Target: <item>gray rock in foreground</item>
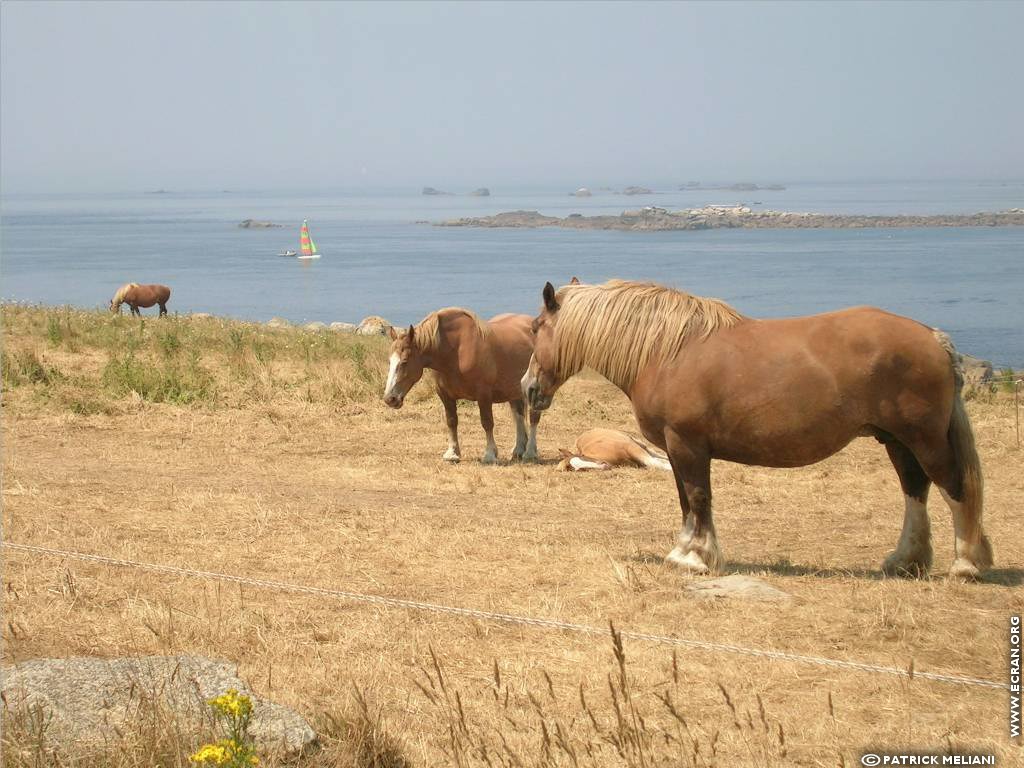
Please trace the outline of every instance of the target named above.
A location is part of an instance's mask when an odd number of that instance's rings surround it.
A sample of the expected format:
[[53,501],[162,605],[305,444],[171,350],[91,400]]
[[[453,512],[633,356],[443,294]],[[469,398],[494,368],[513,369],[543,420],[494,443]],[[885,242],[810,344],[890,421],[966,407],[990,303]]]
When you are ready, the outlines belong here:
[[292,757],[317,746],[317,736],[306,720],[295,711],[253,695],[238,677],[236,665],[197,656],[147,656],[109,659],[88,658],[38,659],[3,668],[3,693],[8,710],[15,712],[40,708],[48,719],[46,742],[59,753],[78,754],[115,745],[118,731],[131,733],[132,716],[144,717],[156,707],[165,707],[168,720],[186,735],[208,732],[212,712],[205,702],[233,688],[250,696],[254,707],[250,730],[259,750]]
[[733,574],[727,576],[695,582],[687,585],[686,589],[697,597],[706,598],[728,597],[759,601],[778,602],[792,599],[791,595],[776,588],[761,579],[741,574]]
[[352,323],[335,321],[331,323],[330,326],[331,330],[349,333],[355,333],[357,329],[356,325]]

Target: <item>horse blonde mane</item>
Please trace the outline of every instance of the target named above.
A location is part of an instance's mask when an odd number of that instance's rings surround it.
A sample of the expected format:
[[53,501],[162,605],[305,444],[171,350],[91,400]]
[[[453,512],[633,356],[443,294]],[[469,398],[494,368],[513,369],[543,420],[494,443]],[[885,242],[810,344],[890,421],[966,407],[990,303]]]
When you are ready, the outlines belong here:
[[747,318],[721,300],[701,297],[652,283],[613,280],[601,285],[569,285],[557,290],[556,300],[560,306],[555,327],[556,369],[563,380],[575,374],[585,366],[591,367],[622,388],[630,387],[643,368],[651,363],[664,364],[675,358],[686,344],[695,339],[705,339],[721,328],[731,327]]
[[128,283],[121,286],[117,291],[112,299],[112,303],[116,303],[119,304],[124,302],[125,295],[132,289],[138,287],[138,283]]
[[489,325],[470,310],[457,307],[446,307],[431,313],[415,326],[415,346],[426,354],[436,353],[440,347],[442,327],[445,321],[459,315],[465,316],[472,320],[475,328],[482,338],[489,338],[491,331]]

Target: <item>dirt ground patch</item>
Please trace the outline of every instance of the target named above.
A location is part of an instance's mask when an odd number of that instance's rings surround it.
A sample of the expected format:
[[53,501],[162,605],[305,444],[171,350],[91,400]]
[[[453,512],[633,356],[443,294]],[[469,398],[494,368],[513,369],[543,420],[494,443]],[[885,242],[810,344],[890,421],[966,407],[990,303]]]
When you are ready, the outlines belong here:
[[[357,377],[370,393],[384,347],[369,347],[366,359],[328,344],[316,372],[335,354],[347,360],[331,390],[303,360],[279,353],[270,383],[224,373],[233,352],[198,343],[197,363],[228,396],[159,403],[112,389],[96,394],[110,354],[79,335],[78,346],[43,338],[47,325],[24,316],[6,325],[5,351],[28,350],[98,408],[76,410],[43,374],[5,382],[3,526],[7,541],[354,591],[653,633],[1004,681],[1007,674],[1008,616],[1024,612],[1021,451],[1015,445],[1013,399],[1002,394],[968,403],[986,476],[986,522],[997,564],[982,584],[961,584],[944,578],[953,553],[950,516],[937,495],[931,504],[936,559],[933,579],[884,580],[878,567],[900,534],[903,496],[882,446],[862,438],[828,461],[798,470],[774,470],[718,463],[713,468],[716,520],[728,572],[758,575],[796,599],[774,604],[698,599],[681,587],[691,578],[661,564],[680,523],[674,484],[666,473],[628,469],[580,474],[555,472],[556,453],[584,429],[600,425],[636,432],[626,397],[604,381],[583,377],[568,383],[540,424],[541,464],[480,465],[484,441],[473,407],[460,408],[464,462],[446,465],[442,408],[424,384],[400,412],[356,388],[337,388],[344,376]],[[259,694],[294,707],[319,724],[344,719],[361,696],[393,750],[383,757],[343,750],[346,730],[328,729],[321,764],[503,765],[855,765],[868,748],[970,750],[999,755],[1001,765],[1013,765],[1024,753],[1007,742],[1007,692],[627,642],[618,656],[611,640],[145,573],[6,550],[4,554],[4,662],[48,656],[195,653],[232,660]],[[504,408],[496,413],[499,452],[508,457],[515,432]]]

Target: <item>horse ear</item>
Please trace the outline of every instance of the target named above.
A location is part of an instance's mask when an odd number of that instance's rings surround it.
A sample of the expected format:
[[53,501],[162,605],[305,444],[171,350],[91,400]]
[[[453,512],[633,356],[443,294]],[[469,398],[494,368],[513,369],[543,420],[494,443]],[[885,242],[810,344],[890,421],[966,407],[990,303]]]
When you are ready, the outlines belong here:
[[572,285],[579,285],[580,281],[577,276],[574,275],[571,279],[569,284]]
[[543,296],[545,307],[548,311],[553,312],[557,311],[560,307],[555,298],[555,290],[551,283],[547,282],[543,290]]
[[415,345],[415,330],[413,325],[410,325],[407,332],[410,344]]
[[398,335],[396,331],[393,326],[389,326],[388,330],[390,339],[393,341],[397,339]]

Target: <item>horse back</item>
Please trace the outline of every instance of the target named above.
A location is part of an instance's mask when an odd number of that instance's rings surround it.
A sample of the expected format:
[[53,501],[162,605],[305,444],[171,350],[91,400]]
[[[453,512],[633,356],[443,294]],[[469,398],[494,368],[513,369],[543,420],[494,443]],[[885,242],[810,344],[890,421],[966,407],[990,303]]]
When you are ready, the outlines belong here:
[[533,351],[532,317],[528,315],[514,314],[501,314],[488,321],[489,332],[487,340],[497,367],[520,380],[528,367]]
[[505,402],[522,399],[520,382],[527,369],[533,348],[533,341],[531,329],[532,319],[529,315],[502,314],[493,318],[486,323],[486,331],[482,334],[464,330],[459,337],[459,368],[457,381],[452,372],[444,373],[449,391],[476,392],[475,400],[486,396],[494,402]]
[[719,458],[775,466],[800,466],[832,454],[870,426],[897,434],[912,424],[947,423],[955,392],[949,355],[936,340],[932,329],[914,320],[871,307],[861,307],[805,317],[748,321],[717,331],[703,341],[691,342],[670,364],[649,366],[636,381],[632,397],[644,435],[653,440],[669,425],[679,432],[702,433]]
[[171,290],[168,286],[160,284],[151,284],[143,287],[148,290],[148,298],[152,300],[156,303],[166,303],[170,296]]

